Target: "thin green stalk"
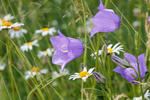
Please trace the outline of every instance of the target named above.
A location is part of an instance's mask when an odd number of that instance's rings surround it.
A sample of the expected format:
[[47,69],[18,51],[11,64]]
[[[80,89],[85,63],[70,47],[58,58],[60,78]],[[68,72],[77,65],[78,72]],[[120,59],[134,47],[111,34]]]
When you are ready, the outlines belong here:
[[83,100],[83,93],[82,91],[84,87],[83,79],[81,82],[81,100]]
[[[138,68],[138,77],[140,82],[142,82],[141,74],[139,64],[138,58],[137,60]],[[143,88],[141,84],[140,86],[142,98],[142,100],[144,100],[144,97]]]
[[142,96],[142,100],[146,100],[144,98],[143,88],[141,84],[140,87]]
[[112,72],[112,71],[110,63],[111,64],[110,58],[112,57],[108,56],[108,70],[109,82],[110,92],[111,98],[110,96],[111,100],[113,100],[112,96],[113,98],[113,95],[112,82],[111,78]]
[[84,47],[85,47],[84,52],[84,56],[83,63],[85,67],[86,65],[86,61],[87,47],[87,38],[86,25],[86,19],[85,10],[83,2],[83,0],[81,0],[83,12],[83,19],[84,25],[85,37],[84,36],[85,40],[85,44]]
[[[15,100],[15,95],[17,92],[17,94],[19,98],[19,100],[21,100],[20,93],[16,84],[15,80],[12,69],[12,58],[11,49],[12,49],[9,37],[8,33],[7,35],[8,41],[7,40],[8,44],[7,47],[8,59],[8,63],[10,75],[11,83],[13,94],[13,99]],[[15,90],[16,88],[16,92],[15,94]],[[15,87],[15,88],[14,89],[14,87]]]

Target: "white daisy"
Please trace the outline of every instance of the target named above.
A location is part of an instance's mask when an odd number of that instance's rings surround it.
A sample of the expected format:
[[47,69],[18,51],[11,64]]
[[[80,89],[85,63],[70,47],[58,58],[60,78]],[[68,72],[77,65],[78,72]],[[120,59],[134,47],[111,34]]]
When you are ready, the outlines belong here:
[[86,81],[86,79],[90,76],[91,76],[94,69],[95,68],[90,68],[88,72],[86,67],[84,67],[83,71],[82,71],[79,73],[75,73],[75,74],[70,76],[69,78],[70,79],[68,80],[73,79],[73,80],[81,78],[85,83]]
[[[124,46],[120,45],[120,43],[115,44],[114,46],[111,44],[110,43],[107,47],[107,53],[111,54],[116,53],[117,53],[119,56],[120,52],[125,52],[123,51],[123,47]],[[94,58],[95,59],[96,59],[97,53],[97,52],[95,52],[90,55],[90,56]],[[99,56],[102,54],[102,50],[99,50],[98,53],[98,57]]]
[[39,34],[41,33],[43,35],[41,36],[52,35],[56,32],[55,28],[43,28],[39,30],[35,30],[37,31],[34,33]]
[[24,52],[25,51],[32,50],[33,48],[33,46],[39,46],[37,42],[38,42],[38,40],[34,40],[34,41],[26,43],[25,44],[21,46],[21,50]]
[[[149,91],[148,89],[144,95],[145,100],[150,100],[150,97],[149,99],[150,95]],[[142,96],[138,97],[134,97],[133,100],[142,100]]]
[[4,29],[11,28],[11,27],[13,24],[11,21],[14,17],[9,14],[7,15],[2,18],[0,18],[0,30]]
[[140,21],[134,21],[132,24],[135,28],[140,26],[141,22],[140,24]]
[[2,71],[6,68],[6,64],[5,63],[1,63],[3,64],[0,64],[0,71]]
[[41,51],[38,52],[38,56],[39,58],[47,56],[52,56],[52,54],[54,50],[53,48],[50,49],[49,47],[47,50]]
[[34,67],[30,70],[25,72],[25,78],[26,80],[30,78],[32,78],[36,76],[38,73],[38,75],[45,74],[48,72],[48,69],[44,69],[40,70],[38,67]]
[[120,52],[125,52],[123,50],[123,46],[119,44],[121,43],[118,43],[113,46],[112,44],[109,44],[107,47],[107,52],[111,54],[112,53],[117,53],[119,56]]
[[[97,52],[95,52],[90,55],[90,56],[94,58],[95,59],[96,59],[97,53]],[[100,56],[102,52],[102,50],[99,50],[98,53],[98,56]]]
[[[89,34],[90,33],[93,27],[93,21],[92,20],[94,19],[90,18],[86,21],[86,30]],[[77,32],[80,33],[84,33],[85,29],[84,30],[84,26],[80,26],[77,28]]]
[[9,33],[11,38],[18,38],[24,36],[22,35],[28,33],[26,32],[28,31],[20,27],[25,24],[20,23],[16,22],[18,23],[13,24],[11,29],[9,29]]
[[57,71],[52,72],[52,77],[53,79],[61,75],[65,75],[64,76],[69,74],[69,71],[66,69],[64,69],[61,73],[61,70],[59,70],[59,74]]
[[150,93],[148,89],[144,95],[144,97],[146,100],[150,100]]
[[140,8],[134,8],[133,10],[133,14],[136,15],[140,14],[141,11]]

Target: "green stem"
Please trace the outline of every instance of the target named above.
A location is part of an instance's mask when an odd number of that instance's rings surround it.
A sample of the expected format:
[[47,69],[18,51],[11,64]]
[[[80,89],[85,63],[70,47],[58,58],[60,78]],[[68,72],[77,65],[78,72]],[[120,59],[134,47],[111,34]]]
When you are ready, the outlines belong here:
[[83,100],[83,92],[82,91],[84,87],[83,80],[81,82],[81,100]]
[[140,87],[142,96],[142,100],[146,100],[144,98],[143,88],[141,84]]
[[85,40],[85,44],[84,47],[85,47],[84,52],[84,56],[83,63],[85,67],[86,65],[86,61],[87,47],[87,38],[86,25],[86,19],[85,10],[83,2],[83,0],[81,0],[83,12],[83,19],[84,25],[85,37],[84,36]]

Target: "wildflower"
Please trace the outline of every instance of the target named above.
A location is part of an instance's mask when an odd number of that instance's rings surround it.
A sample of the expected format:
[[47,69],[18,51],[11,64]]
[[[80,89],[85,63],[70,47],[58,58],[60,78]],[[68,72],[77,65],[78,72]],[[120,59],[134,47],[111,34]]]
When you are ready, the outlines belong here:
[[[145,100],[150,100],[150,97],[149,99],[150,95],[149,91],[148,89],[144,95]],[[142,100],[142,96],[138,97],[134,97],[133,100]]]
[[51,37],[50,40],[55,50],[54,54],[52,58],[53,65],[54,64],[59,65],[61,66],[61,70],[63,70],[66,64],[73,60],[74,59],[81,56],[82,52],[83,52],[83,48],[84,48],[81,41],[77,39],[72,38],[64,36],[60,31],[58,31],[59,35],[60,36]]
[[[123,51],[122,45],[120,45],[120,43],[115,44],[114,46],[112,44],[110,44],[107,46],[107,50],[110,55],[111,53],[117,53],[119,56],[120,52],[125,52]],[[112,46],[113,46],[113,47]]]
[[125,66],[129,66],[128,60],[127,62],[125,59],[118,58],[120,57],[113,55],[112,54],[111,58],[113,62],[120,66],[125,68]]
[[[113,54],[117,53],[119,56],[120,52],[124,52],[122,47],[123,46],[119,44],[121,43],[118,43],[113,46],[112,44],[110,44],[107,46],[104,45],[102,50],[100,50],[98,51],[98,55],[99,57],[102,53],[102,51],[106,52],[108,54]],[[90,56],[94,58],[95,60],[96,58],[97,52],[95,52],[90,55]],[[105,51],[105,49],[106,49],[106,50]]]
[[9,29],[9,33],[11,38],[18,38],[24,36],[22,35],[28,33],[26,32],[28,31],[20,27],[25,24],[19,23],[18,22],[13,24],[11,29]]
[[98,81],[97,82],[101,83],[105,83],[105,77],[99,73],[97,72],[93,72],[93,74],[94,78]]
[[14,24],[10,21],[15,18],[13,17],[15,16],[11,16],[11,14],[9,14],[5,16],[1,19],[0,17],[0,30],[5,29],[12,28],[10,27]]
[[69,78],[70,79],[68,80],[73,79],[73,80],[81,78],[85,83],[86,81],[86,79],[94,73],[92,73],[94,69],[95,68],[90,68],[88,72],[86,67],[84,67],[83,71],[79,72],[80,73],[75,73],[75,74],[70,76]]
[[38,40],[34,40],[34,41],[26,43],[25,44],[21,46],[21,50],[24,52],[25,51],[32,50],[33,46],[39,46],[37,42],[38,42]]
[[55,49],[51,49],[49,48],[43,51],[39,51],[38,56],[39,58],[47,56],[52,56],[52,54],[54,50]]
[[[147,73],[147,68],[146,67],[144,54],[139,55],[138,58],[138,63],[136,57],[128,53],[125,53],[125,55],[124,59],[128,61],[131,67],[127,68],[124,68],[120,66],[116,67],[113,71],[114,71],[122,75],[122,77],[123,77],[130,82],[134,82],[132,83],[136,84],[138,83],[133,81],[142,81],[144,79],[145,75],[146,71]],[[138,73],[140,72],[140,75],[139,76],[136,74]],[[140,70],[139,72],[138,70],[138,65]],[[138,80],[138,77],[141,77],[140,78],[140,80]]]
[[3,64],[0,64],[0,71],[2,71],[6,68],[6,64],[5,63],[1,63]]
[[132,24],[135,28],[140,26],[140,22],[138,21],[134,21]]
[[[86,30],[89,34],[91,31],[93,26],[93,22],[91,21],[94,19],[90,18],[86,21]],[[84,26],[80,26],[77,28],[77,32],[80,33],[84,33],[85,29],[84,30]]]
[[[96,59],[97,53],[97,52],[95,52],[90,55],[90,56],[94,58],[95,59]],[[102,50],[99,50],[98,53],[98,56],[100,56],[102,52]]]
[[64,75],[64,76],[69,74],[69,71],[66,69],[65,68],[63,72],[62,73],[60,69],[59,73],[56,71],[52,72],[52,77],[53,79],[59,76]]
[[44,69],[40,70],[38,67],[34,67],[30,70],[25,72],[25,78],[26,80],[30,78],[32,78],[36,76],[38,73],[38,75],[45,74],[48,72],[48,69]]
[[148,16],[148,19],[147,19],[150,24],[150,16]]
[[39,34],[41,33],[43,35],[41,36],[52,35],[56,32],[55,28],[50,28],[46,27],[39,30],[35,30],[37,31],[34,33]]
[[134,15],[136,15],[140,14],[141,11],[140,8],[134,8],[133,11]]
[[98,32],[112,32],[116,30],[119,26],[120,24],[120,20],[119,16],[115,14],[113,10],[109,9],[106,9],[103,5],[102,0],[100,0],[100,6],[98,8],[99,12],[94,16],[93,21],[94,27],[91,32],[91,37]]

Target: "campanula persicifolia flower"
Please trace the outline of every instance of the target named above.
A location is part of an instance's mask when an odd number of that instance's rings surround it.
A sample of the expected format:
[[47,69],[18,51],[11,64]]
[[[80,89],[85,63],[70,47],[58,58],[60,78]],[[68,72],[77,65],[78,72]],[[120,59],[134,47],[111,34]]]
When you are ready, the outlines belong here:
[[93,21],[94,27],[91,32],[91,37],[98,32],[112,32],[116,30],[119,26],[120,24],[120,20],[119,16],[115,14],[113,10],[109,9],[106,9],[103,4],[102,1],[103,0],[100,0],[100,6],[98,8],[99,12],[94,16]]
[[54,54],[52,58],[52,63],[58,65],[62,66],[61,67],[61,70],[63,70],[66,64],[73,60],[74,59],[81,56],[84,48],[81,41],[80,40],[64,36],[58,29],[58,32],[59,36],[51,37],[50,36],[50,40],[55,50]]
[[[144,54],[142,54],[138,56],[138,59],[136,59],[136,57],[128,53],[125,53],[125,55],[124,59],[128,61],[130,66],[127,68],[122,67],[120,66],[116,67],[113,71],[114,71],[122,75],[122,77],[123,77],[130,82],[132,82],[136,84],[137,84],[137,82],[135,83],[134,81],[142,81],[144,79],[145,75],[146,71],[147,73],[147,68],[145,62],[145,58]],[[140,76],[140,80],[136,80],[139,78]]]

